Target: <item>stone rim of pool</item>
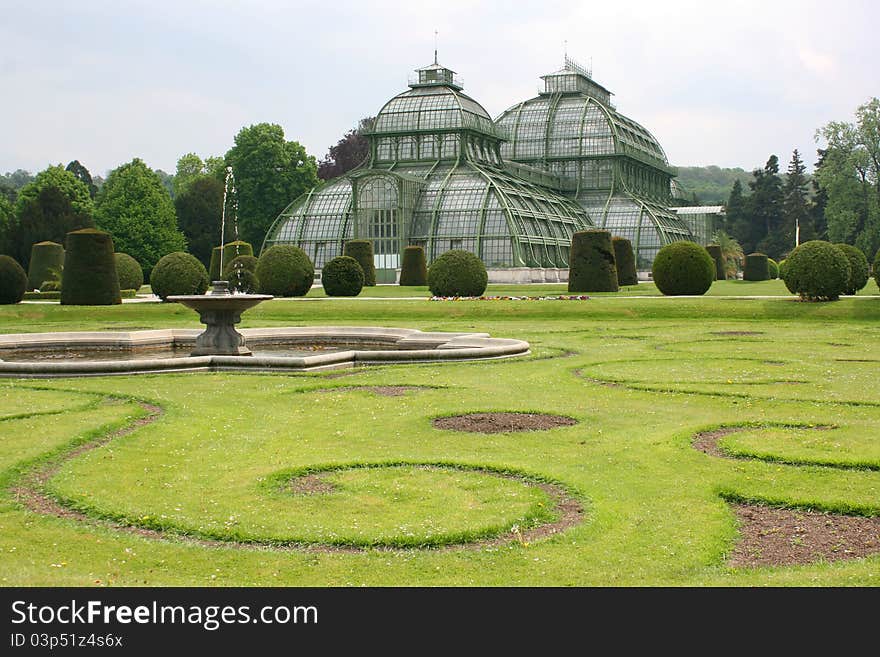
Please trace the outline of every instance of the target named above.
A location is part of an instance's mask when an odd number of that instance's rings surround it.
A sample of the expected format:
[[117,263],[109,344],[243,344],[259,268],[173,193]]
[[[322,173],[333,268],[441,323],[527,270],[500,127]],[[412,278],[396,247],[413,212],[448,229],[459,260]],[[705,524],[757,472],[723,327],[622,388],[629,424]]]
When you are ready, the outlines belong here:
[[380,364],[495,359],[529,354],[529,343],[521,340],[491,337],[486,333],[428,332],[405,328],[324,326],[320,327],[254,328],[240,330],[250,346],[319,344],[324,345],[362,345],[371,349],[356,348],[305,356],[237,356],[219,355],[103,361],[76,360],[46,361],[3,361],[3,353],[10,350],[47,351],[55,350],[100,349],[128,351],[168,348],[191,348],[202,329],[165,329],[122,332],[65,332],[0,335],[0,377],[47,377],[120,375],[144,373],[219,371],[253,371],[257,372],[316,371],[345,368],[361,364]]

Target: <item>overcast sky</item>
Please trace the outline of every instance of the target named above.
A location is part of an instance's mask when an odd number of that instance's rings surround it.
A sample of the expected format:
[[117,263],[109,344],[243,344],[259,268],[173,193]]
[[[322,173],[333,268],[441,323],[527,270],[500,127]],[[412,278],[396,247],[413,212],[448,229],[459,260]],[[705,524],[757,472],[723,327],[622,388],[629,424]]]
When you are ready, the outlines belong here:
[[459,72],[467,91],[494,117],[514,103],[537,95],[541,75],[561,67],[565,41],[570,56],[593,68],[594,78],[615,93],[617,108],[655,134],[673,165],[761,166],[773,152],[786,164],[797,147],[811,166],[815,158],[814,132],[830,120],[852,120],[855,107],[880,94],[880,4],[868,0],[655,1],[441,1],[123,0],[0,0],[0,127],[0,173],[22,167],[32,172],[77,158],[97,175],[139,156],[151,166],[174,172],[178,156],[191,151],[203,156],[224,154],[240,127],[264,121],[281,124],[288,139],[300,141],[317,159],[362,117],[375,114],[389,98],[405,89],[410,71],[433,60],[434,30],[439,30],[439,62]]

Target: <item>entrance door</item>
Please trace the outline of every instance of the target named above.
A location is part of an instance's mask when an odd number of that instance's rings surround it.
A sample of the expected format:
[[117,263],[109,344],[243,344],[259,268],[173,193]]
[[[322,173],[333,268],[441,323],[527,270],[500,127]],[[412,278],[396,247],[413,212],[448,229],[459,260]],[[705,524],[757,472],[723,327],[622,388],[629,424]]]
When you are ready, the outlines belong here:
[[376,277],[377,283],[396,283],[396,272],[399,267],[400,245],[396,210],[373,210],[369,228],[369,238],[373,242],[374,258],[374,265],[376,269]]

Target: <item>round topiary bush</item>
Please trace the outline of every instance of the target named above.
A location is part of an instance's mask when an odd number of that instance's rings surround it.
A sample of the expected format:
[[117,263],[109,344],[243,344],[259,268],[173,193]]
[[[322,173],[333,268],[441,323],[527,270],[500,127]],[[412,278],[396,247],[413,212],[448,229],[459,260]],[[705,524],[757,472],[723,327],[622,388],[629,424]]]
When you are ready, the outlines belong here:
[[196,295],[203,294],[207,291],[209,284],[208,273],[203,264],[193,255],[183,252],[175,252],[162,257],[153,268],[150,280],[153,293],[157,295],[164,301],[171,295]]
[[771,258],[768,257],[767,264],[768,262],[768,276],[770,280],[776,280],[779,276],[779,267],[777,262]]
[[803,243],[794,249],[786,260],[784,281],[789,291],[800,296],[802,300],[815,301],[837,300],[846,289],[850,274],[850,265],[848,259],[839,248],[826,241],[814,240]]
[[348,256],[339,256],[326,263],[322,270],[322,282],[325,293],[329,296],[357,296],[364,286],[364,273],[358,261]]
[[848,259],[850,266],[850,274],[843,294],[850,295],[854,295],[867,284],[869,277],[869,267],[867,259],[864,253],[857,247],[847,244],[840,243],[835,245]]
[[260,291],[265,294],[288,297],[306,295],[314,282],[314,266],[303,250],[291,245],[274,245],[262,252],[258,259],[255,274],[260,283]]
[[120,289],[132,289],[136,291],[140,289],[144,282],[144,275],[142,267],[134,258],[127,254],[123,253],[117,253],[114,255],[116,262],[116,266]]
[[652,270],[653,280],[662,294],[670,296],[679,295],[704,295],[715,279],[715,263],[704,247],[690,241],[679,241],[667,245],[661,248],[654,259]]
[[638,285],[638,280],[635,257],[631,242],[625,238],[616,236],[612,238],[612,244],[614,252],[617,273],[618,285],[621,286]]
[[784,281],[785,273],[786,259],[781,259],[778,264],[778,278]]
[[64,259],[64,249],[62,245],[51,241],[34,243],[31,249],[31,253],[27,276],[28,278],[27,285],[29,290],[39,289],[44,281],[60,280]]
[[121,303],[121,298],[112,238],[108,233],[94,229],[83,229],[68,233],[66,240],[67,245],[62,276],[61,305],[112,305]]
[[715,280],[726,280],[726,275],[724,262],[720,245],[716,244],[710,244],[705,247],[707,252],[713,260],[715,267]]
[[223,280],[228,280],[228,276],[236,269],[245,269],[253,273],[256,271],[258,260],[257,258],[251,255],[245,255],[241,256],[238,256],[228,263],[224,261]]
[[243,266],[231,268],[224,280],[228,281],[228,289],[232,292],[248,294],[254,294],[258,292],[260,288],[259,281],[255,273]]
[[0,304],[17,304],[22,300],[26,291],[28,284],[28,276],[18,262],[9,256],[5,255],[0,255]]
[[402,286],[423,286],[427,284],[427,269],[424,249],[420,246],[407,246],[404,250],[399,284]]
[[364,286],[375,286],[376,282],[373,247],[371,240],[350,240],[344,244],[343,255],[351,257],[357,261],[361,267],[364,275]]
[[768,255],[756,252],[746,255],[743,273],[743,280],[748,281],[763,281],[769,279],[769,274]]
[[569,271],[568,292],[618,292],[618,277],[615,258],[615,254],[610,232],[602,230],[589,230],[573,233],[572,238],[569,263]]
[[427,274],[427,283],[432,295],[440,297],[471,296],[480,296],[485,292],[488,282],[488,275],[484,264],[480,258],[471,252],[463,250],[451,250],[442,254],[432,262]]

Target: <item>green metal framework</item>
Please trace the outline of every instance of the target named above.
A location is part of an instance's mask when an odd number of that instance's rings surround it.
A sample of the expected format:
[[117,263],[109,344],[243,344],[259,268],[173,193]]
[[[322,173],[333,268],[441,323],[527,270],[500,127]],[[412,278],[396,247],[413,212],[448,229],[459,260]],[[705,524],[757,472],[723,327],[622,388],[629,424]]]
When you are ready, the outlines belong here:
[[665,153],[657,141],[644,127],[619,113],[611,102],[611,92],[592,80],[591,74],[566,57],[565,67],[559,71],[543,76],[545,91],[536,97],[513,106],[498,117],[496,123],[510,138],[500,149],[503,158],[545,170],[568,182],[557,189],[577,200],[598,226],[631,240],[641,269],[648,268],[660,247],[672,241],[694,239],[688,226],[667,207],[670,202],[670,184],[675,172],[668,164]]
[[373,240],[378,280],[387,280],[398,266],[405,245],[423,245],[428,262],[449,249],[466,249],[480,256],[489,268],[532,267],[567,268],[572,233],[593,226],[581,205],[557,192],[567,184],[554,174],[522,165],[506,165],[500,153],[504,134],[481,105],[464,93],[453,71],[435,63],[418,71],[408,90],[392,98],[378,114],[369,137],[371,150],[370,162],[344,176],[316,188],[287,206],[270,229],[263,247],[281,243],[295,243],[305,250],[319,270],[327,260],[340,254],[346,239],[365,238]]

